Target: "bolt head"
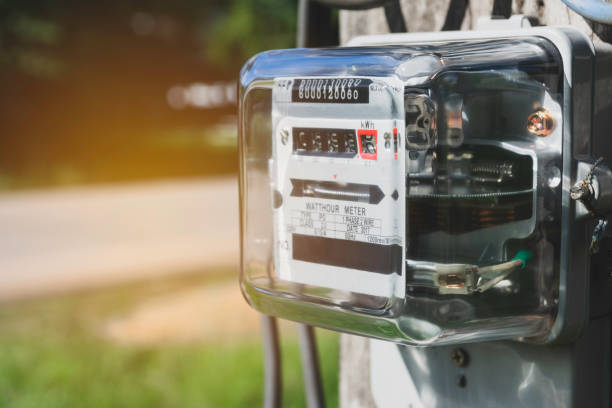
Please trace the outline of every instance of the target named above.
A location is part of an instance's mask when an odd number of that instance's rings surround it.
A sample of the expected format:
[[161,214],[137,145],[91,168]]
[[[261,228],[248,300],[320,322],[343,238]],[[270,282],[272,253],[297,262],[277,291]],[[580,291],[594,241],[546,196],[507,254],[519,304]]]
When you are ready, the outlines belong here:
[[458,367],[466,367],[469,361],[468,355],[466,351],[460,348],[456,348],[451,351],[451,361]]

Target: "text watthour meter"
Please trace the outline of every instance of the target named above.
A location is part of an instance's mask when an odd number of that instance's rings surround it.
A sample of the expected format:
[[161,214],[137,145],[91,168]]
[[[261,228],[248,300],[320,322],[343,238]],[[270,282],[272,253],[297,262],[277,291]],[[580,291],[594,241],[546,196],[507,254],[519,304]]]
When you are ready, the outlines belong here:
[[592,47],[586,36],[570,29],[536,28],[518,32],[412,35],[372,37],[354,41],[353,46],[330,49],[301,49],[264,52],[250,59],[242,69],[240,94],[241,287],[251,306],[264,313],[332,329],[410,344],[438,344],[500,339],[516,339],[543,343],[574,338],[585,324],[587,282],[584,268],[588,247],[587,221],[580,219],[580,208],[568,195],[579,171],[574,149],[586,135],[580,134],[578,91],[591,89],[576,78],[591,71]]

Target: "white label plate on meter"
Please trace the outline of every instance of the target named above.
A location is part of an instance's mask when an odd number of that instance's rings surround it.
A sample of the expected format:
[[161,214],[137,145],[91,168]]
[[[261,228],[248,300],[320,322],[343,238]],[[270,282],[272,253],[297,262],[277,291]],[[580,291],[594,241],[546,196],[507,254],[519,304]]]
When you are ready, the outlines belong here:
[[273,91],[274,157],[270,164],[276,209],[274,218],[275,236],[275,268],[280,279],[298,283],[383,297],[404,296],[405,200],[405,161],[404,154],[403,85],[396,78],[368,78],[362,77],[318,78],[284,78],[275,80]]

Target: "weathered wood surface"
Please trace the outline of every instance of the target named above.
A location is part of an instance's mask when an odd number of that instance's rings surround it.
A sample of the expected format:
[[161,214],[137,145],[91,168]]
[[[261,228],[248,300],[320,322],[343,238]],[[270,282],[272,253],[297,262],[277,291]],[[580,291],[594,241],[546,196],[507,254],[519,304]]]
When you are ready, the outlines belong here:
[[[512,8],[513,14],[523,14],[538,18],[541,25],[570,25],[582,30],[597,41],[588,23],[580,16],[566,7],[561,0],[514,0]],[[402,10],[409,32],[439,31],[443,25],[450,0],[401,0]],[[378,34],[389,32],[382,7],[365,11],[340,11],[340,35],[341,43],[345,43],[352,38],[358,35]],[[462,26],[463,30],[474,28],[478,18],[482,16],[490,16],[493,2],[488,0],[471,0]]]

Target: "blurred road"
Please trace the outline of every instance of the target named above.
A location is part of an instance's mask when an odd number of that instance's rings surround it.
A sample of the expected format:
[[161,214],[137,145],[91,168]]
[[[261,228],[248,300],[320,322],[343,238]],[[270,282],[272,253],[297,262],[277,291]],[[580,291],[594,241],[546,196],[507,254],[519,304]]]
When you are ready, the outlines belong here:
[[0,194],[0,299],[6,299],[97,286],[165,274],[185,272],[222,266],[237,267],[239,247],[238,240],[239,231],[237,185],[235,178],[176,181],[114,185]]

